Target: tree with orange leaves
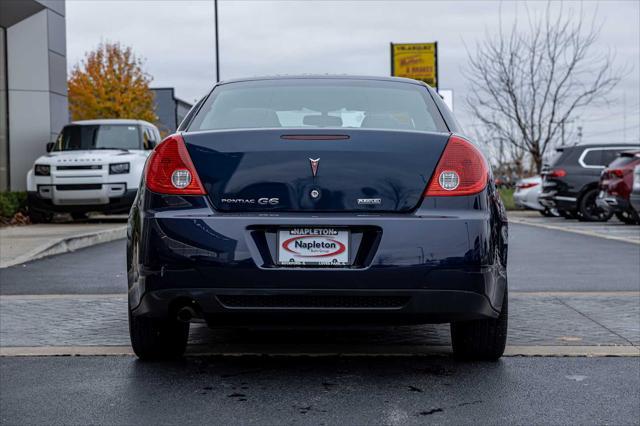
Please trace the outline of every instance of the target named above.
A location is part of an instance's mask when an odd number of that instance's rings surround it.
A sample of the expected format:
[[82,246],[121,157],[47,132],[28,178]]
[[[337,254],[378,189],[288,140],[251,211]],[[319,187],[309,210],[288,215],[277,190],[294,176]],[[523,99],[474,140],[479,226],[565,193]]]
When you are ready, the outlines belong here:
[[149,87],[152,78],[142,69],[143,61],[135,56],[130,47],[122,46],[118,43],[101,43],[96,50],[87,53],[83,61],[75,65],[68,82],[68,90],[69,104],[72,120],[77,120],[107,118],[119,118],[138,119],[155,122],[157,117],[154,111],[154,96]]

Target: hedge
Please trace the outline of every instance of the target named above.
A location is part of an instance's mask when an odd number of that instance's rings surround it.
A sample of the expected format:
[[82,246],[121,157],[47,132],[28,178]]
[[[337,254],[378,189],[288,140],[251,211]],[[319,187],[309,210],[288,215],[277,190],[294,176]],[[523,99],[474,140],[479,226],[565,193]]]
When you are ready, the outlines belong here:
[[0,217],[7,218],[11,218],[19,211],[24,209],[26,205],[27,197],[27,192],[10,192],[0,192]]

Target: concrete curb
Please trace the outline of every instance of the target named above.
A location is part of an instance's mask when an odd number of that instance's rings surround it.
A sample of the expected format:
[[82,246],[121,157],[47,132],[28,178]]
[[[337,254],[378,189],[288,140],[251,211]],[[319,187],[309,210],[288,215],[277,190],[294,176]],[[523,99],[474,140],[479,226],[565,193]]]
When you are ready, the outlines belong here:
[[40,246],[18,257],[0,263],[0,269],[6,268],[49,256],[66,253],[98,244],[112,241],[126,237],[126,224],[122,226],[110,229],[85,233],[56,239]]

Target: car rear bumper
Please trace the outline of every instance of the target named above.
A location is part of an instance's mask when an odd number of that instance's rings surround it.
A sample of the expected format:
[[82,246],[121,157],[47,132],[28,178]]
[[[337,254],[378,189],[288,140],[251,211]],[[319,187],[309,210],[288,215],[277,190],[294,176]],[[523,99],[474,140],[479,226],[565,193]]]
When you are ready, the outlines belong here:
[[560,210],[571,211],[575,211],[577,208],[577,197],[569,195],[559,194],[554,191],[550,192],[545,192],[541,193],[538,200],[541,205],[548,208],[555,208]]
[[78,193],[73,204],[57,204],[50,198],[44,198],[37,192],[28,192],[28,204],[31,209],[42,211],[60,213],[84,213],[96,211],[106,213],[128,213],[138,190],[125,190],[119,196],[107,198],[107,203],[95,204],[89,193],[86,197],[87,202],[83,204],[82,191],[73,191]]
[[[309,324],[352,324],[356,323],[379,324],[403,324],[436,323],[475,319],[496,318],[500,312],[487,296],[474,291],[448,290],[394,290],[312,289],[296,290],[288,288],[280,289],[274,288],[261,290],[253,289],[233,289],[192,288],[188,289],[159,290],[146,293],[137,307],[132,313],[137,316],[162,317],[174,317],[182,306],[192,306],[197,317],[201,317],[210,325]],[[502,298],[494,303],[502,304]]]
[[[173,315],[182,305],[193,304],[204,318],[213,323],[259,323],[277,321],[356,321],[391,323],[418,322],[445,322],[464,319],[495,318],[500,311],[507,282],[506,271],[507,231],[506,222],[488,209],[479,196],[455,200],[464,210],[434,210],[422,208],[411,214],[295,214],[291,213],[249,214],[218,214],[207,208],[143,213],[134,206],[130,217],[128,255],[129,302],[134,315],[161,316]],[[351,267],[281,267],[274,262],[277,244],[275,235],[278,228],[291,227],[345,227],[352,231]],[[443,200],[431,202],[432,206],[445,204]],[[477,209],[468,209],[475,204]]]
[[635,192],[630,195],[630,203],[637,213],[638,212],[640,215],[640,192]]
[[533,192],[529,192],[525,190],[521,191],[516,190],[514,193],[513,198],[515,205],[519,207],[534,210],[545,210],[545,206],[542,205],[538,200],[537,196]]
[[615,213],[618,212],[622,212],[630,209],[631,207],[629,200],[619,196],[615,196],[603,191],[602,191],[596,199],[596,205],[601,208],[609,212]]

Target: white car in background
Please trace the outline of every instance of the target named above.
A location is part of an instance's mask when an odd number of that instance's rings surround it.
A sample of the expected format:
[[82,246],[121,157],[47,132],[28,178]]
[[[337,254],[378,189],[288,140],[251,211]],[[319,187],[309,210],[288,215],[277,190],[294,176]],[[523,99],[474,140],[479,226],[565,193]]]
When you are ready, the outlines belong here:
[[88,212],[115,213],[124,213],[128,212],[136,194],[147,157],[151,151],[160,140],[160,134],[156,126],[146,121],[123,119],[99,119],[73,122],[65,126],[55,142],[47,144],[47,154],[38,158],[27,175],[28,206],[30,218],[35,222],[49,222],[55,213],[70,213],[74,219],[84,218]]
[[540,204],[538,199],[542,189],[542,177],[538,175],[532,177],[520,179],[516,184],[516,189],[513,196],[514,203],[521,208],[539,211],[543,216],[552,217],[558,215],[555,209],[550,209]]

